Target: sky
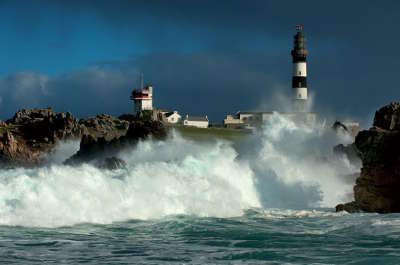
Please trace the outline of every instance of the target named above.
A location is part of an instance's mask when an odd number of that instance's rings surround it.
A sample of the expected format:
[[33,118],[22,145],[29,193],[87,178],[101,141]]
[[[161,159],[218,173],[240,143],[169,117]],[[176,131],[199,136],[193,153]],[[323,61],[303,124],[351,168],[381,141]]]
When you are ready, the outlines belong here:
[[375,109],[399,98],[398,76],[400,57],[400,36],[398,26],[400,22],[400,1],[259,1],[163,0],[129,1],[120,0],[66,1],[0,1],[0,119],[8,119],[18,108],[51,107],[57,111],[71,111],[76,117],[85,117],[101,113],[116,115],[133,111],[133,104],[129,99],[131,90],[139,84],[139,73],[143,72],[145,81],[154,86],[154,105],[158,108],[177,110],[184,115],[207,115],[215,122],[221,121],[226,114],[253,110],[286,110],[291,91],[292,62],[290,53],[296,24],[303,24],[308,46],[308,89],[313,101],[313,109],[322,117],[359,120],[363,123],[371,122]]

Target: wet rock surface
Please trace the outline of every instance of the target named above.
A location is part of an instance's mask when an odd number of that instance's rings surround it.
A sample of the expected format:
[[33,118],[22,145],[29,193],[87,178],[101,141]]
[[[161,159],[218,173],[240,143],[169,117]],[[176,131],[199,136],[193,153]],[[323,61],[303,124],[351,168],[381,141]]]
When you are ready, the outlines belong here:
[[383,107],[376,112],[373,127],[368,130],[361,131],[357,136],[354,144],[359,152],[362,162],[361,174],[357,179],[354,188],[354,197],[355,201],[336,208],[339,210],[353,211],[353,208],[367,212],[389,213],[396,212],[400,212],[400,121],[399,117],[400,111],[400,103],[396,102]]

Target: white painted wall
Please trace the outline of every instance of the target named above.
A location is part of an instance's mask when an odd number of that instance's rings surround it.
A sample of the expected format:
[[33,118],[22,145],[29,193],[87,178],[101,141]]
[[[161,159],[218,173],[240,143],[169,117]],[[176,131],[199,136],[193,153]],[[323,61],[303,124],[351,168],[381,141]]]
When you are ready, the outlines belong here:
[[167,118],[167,122],[170,123],[175,124],[180,122],[182,117],[176,112],[175,112],[168,117]]
[[209,122],[207,121],[194,121],[186,120],[185,118],[184,123],[184,125],[187,126],[191,126],[201,128],[208,128],[209,124]]
[[293,88],[293,99],[302,99],[306,100],[308,96],[307,95],[307,88],[303,87],[299,88]]
[[307,69],[306,62],[296,62],[298,63],[293,63],[293,76],[301,76],[306,77],[307,75]]
[[152,103],[152,99],[143,99],[141,105],[141,110],[152,110],[153,108]]

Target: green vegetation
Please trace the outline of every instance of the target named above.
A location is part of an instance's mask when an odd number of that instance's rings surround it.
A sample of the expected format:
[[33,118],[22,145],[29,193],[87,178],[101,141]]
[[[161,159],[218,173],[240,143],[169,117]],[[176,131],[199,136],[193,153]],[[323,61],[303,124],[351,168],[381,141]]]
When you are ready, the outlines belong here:
[[191,127],[179,125],[170,125],[166,126],[170,129],[175,129],[182,137],[193,140],[200,141],[214,141],[219,139],[224,140],[235,142],[243,140],[251,133],[251,131],[242,129],[219,128],[217,127],[203,128]]

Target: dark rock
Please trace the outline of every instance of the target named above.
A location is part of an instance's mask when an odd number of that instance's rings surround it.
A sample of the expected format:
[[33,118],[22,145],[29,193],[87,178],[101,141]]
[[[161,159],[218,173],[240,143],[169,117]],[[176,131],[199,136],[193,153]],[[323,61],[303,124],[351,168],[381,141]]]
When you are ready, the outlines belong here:
[[346,125],[345,125],[341,122],[336,120],[332,126],[332,127],[335,131],[342,130],[346,132],[348,132],[348,129]]
[[79,124],[83,125],[86,129],[84,134],[89,134],[97,138],[99,137],[103,137],[108,140],[121,137],[121,136],[125,135],[129,127],[129,122],[125,120],[118,119],[112,116],[106,114],[102,114],[95,117],[91,117],[86,119],[80,119]]
[[400,130],[400,102],[391,102],[390,104],[383,107],[376,111],[373,126],[388,130]]
[[43,163],[43,153],[52,151],[55,145],[59,140],[63,140],[69,138],[77,138],[81,136],[82,129],[77,120],[73,117],[71,113],[56,113],[50,108],[45,109],[22,109],[17,112],[12,119],[6,121],[0,124],[0,163],[3,167],[22,166],[30,167],[39,165]]
[[358,204],[354,201],[353,202],[342,204],[337,205],[336,208],[336,212],[347,211],[345,212],[352,213],[361,212],[361,210]]
[[400,137],[400,129],[398,117],[400,109],[400,103],[391,103],[377,111],[374,120],[374,127],[368,130],[361,131],[357,136],[354,143],[360,155],[362,162],[361,175],[357,178],[354,193],[355,202],[362,211],[383,213],[400,212]]
[[354,143],[352,144],[346,145],[346,146],[342,144],[336,145],[333,150],[334,154],[338,156],[342,155],[346,156],[349,161],[354,165],[361,165],[360,154],[357,148]]
[[84,162],[89,162],[93,160],[104,159],[111,156],[115,156],[124,148],[136,143],[140,140],[151,136],[154,139],[163,139],[166,137],[167,131],[161,122],[156,121],[135,119],[130,122],[118,119],[105,115],[93,118],[88,122],[80,122],[85,125],[86,129],[82,137],[80,145],[80,150],[65,162],[67,164],[74,164]]

